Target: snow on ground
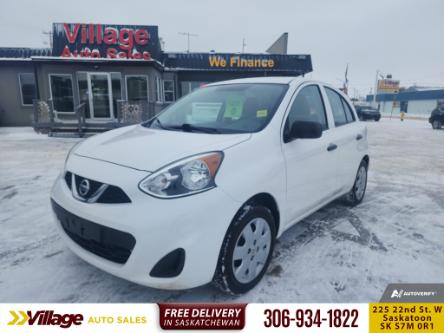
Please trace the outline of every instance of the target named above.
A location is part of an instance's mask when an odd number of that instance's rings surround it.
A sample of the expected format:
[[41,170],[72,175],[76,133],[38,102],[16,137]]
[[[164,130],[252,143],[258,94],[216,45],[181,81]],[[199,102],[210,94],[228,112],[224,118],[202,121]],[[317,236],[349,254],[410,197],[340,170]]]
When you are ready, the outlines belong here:
[[78,139],[53,138],[36,134],[29,128],[0,128],[0,302],[170,302],[179,301],[222,302],[226,301],[247,302],[363,302],[378,301],[388,283],[407,282],[444,282],[444,130],[436,131],[425,121],[409,120],[402,123],[397,119],[383,119],[378,123],[368,122],[371,159],[368,190],[364,202],[359,206],[351,209],[338,202],[334,202],[287,231],[278,242],[270,269],[260,284],[248,294],[238,297],[227,296],[208,286],[180,292],[160,291],[136,285],[107,274],[84,262],[68,250],[57,234],[49,204],[50,187],[62,166],[67,152]]

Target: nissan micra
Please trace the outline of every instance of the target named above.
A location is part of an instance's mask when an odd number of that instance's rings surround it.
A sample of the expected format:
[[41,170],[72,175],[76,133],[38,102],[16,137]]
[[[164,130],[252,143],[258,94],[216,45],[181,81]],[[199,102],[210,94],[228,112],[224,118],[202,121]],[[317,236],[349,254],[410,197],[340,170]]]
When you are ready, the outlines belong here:
[[355,111],[347,96],[330,85],[301,78],[267,77],[235,80],[210,84],[185,96],[148,121],[137,125],[119,128],[90,138],[73,147],[67,157],[64,168],[52,189],[51,202],[58,226],[68,246],[81,258],[107,272],[142,285],[165,289],[187,289],[212,282],[224,291],[236,294],[247,292],[261,280],[269,265],[276,239],[289,227],[333,200],[342,198],[351,205],[359,204],[365,195],[369,162],[366,125],[359,122]]

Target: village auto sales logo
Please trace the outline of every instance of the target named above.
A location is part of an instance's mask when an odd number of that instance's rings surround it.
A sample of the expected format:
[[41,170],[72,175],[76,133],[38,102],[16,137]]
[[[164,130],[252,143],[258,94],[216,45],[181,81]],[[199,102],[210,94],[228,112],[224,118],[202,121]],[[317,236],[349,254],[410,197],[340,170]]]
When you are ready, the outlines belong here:
[[8,322],[8,326],[17,325],[21,326],[27,324],[31,326],[35,325],[42,326],[58,326],[61,328],[68,328],[75,324],[77,326],[82,324],[84,319],[83,314],[58,314],[51,310],[27,311],[12,311],[11,309],[10,313],[12,317],[12,320]]
[[68,58],[98,58],[121,59],[151,60],[159,54],[160,50],[160,46],[157,26],[147,26],[90,24],[68,23],[55,23],[53,26],[53,55]]

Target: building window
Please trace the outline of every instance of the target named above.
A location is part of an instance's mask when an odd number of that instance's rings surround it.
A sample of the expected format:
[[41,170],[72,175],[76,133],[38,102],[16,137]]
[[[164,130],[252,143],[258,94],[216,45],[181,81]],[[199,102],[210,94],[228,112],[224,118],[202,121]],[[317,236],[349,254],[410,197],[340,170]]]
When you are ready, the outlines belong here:
[[172,80],[164,80],[163,90],[164,92],[164,100],[167,104],[168,103],[174,102],[175,98],[174,85],[174,81]]
[[208,82],[189,81],[184,81],[182,82],[181,83],[181,96],[183,96],[191,92],[200,88],[201,87],[206,85],[207,83]]
[[162,101],[162,84],[160,77],[156,76],[155,79],[155,101],[159,103],[163,102]]
[[148,77],[141,75],[131,75],[126,77],[126,81],[127,101],[148,101]]
[[77,72],[77,76],[76,74],[77,80],[79,94],[80,104],[81,106],[82,104],[85,111],[85,115],[86,119],[91,117],[89,103],[89,98],[87,73],[85,72]]
[[21,102],[23,106],[28,106],[33,104],[33,99],[37,98],[36,97],[36,87],[34,74],[30,73],[20,73],[19,76],[19,80],[21,96]]
[[117,106],[117,102],[122,99],[121,88],[121,73],[117,72],[113,72],[111,73],[110,74],[111,78],[112,94],[113,106],[114,114],[116,114]]
[[54,108],[54,111],[59,112],[74,112],[73,89],[72,77],[71,74],[50,74],[50,93]]

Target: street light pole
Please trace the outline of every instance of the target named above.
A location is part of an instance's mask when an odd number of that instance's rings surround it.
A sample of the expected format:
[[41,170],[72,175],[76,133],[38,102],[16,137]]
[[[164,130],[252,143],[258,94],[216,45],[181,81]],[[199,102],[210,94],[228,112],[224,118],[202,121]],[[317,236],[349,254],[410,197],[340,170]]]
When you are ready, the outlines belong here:
[[378,79],[380,72],[379,70],[376,70],[375,85],[373,96],[373,106],[376,106],[376,97],[378,85]]
[[375,107],[376,105],[376,96],[378,89],[378,80],[379,78],[384,79],[384,74],[379,70],[376,71],[375,84],[375,88],[373,96],[373,103]]

